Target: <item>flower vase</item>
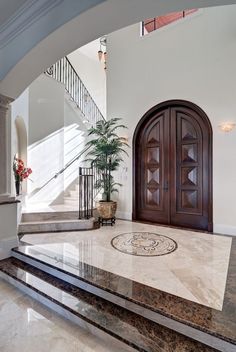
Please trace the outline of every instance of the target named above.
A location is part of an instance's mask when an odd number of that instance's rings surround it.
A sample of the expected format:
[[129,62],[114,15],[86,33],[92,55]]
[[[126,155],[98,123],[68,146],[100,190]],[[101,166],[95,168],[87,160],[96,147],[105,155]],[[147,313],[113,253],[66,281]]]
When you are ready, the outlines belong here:
[[18,179],[17,181],[15,181],[16,195],[17,196],[21,195],[20,194],[21,183]]

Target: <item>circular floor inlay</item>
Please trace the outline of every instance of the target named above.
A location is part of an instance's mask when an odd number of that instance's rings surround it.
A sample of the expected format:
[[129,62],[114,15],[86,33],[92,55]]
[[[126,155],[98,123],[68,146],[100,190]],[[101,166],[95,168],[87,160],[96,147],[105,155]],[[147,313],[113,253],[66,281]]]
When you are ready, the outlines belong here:
[[171,253],[177,249],[177,243],[169,237],[162,235],[154,233],[148,232],[131,232],[129,233],[124,233],[117,236],[112,239],[111,244],[114,248],[124,253],[132,255],[141,256],[159,256]]

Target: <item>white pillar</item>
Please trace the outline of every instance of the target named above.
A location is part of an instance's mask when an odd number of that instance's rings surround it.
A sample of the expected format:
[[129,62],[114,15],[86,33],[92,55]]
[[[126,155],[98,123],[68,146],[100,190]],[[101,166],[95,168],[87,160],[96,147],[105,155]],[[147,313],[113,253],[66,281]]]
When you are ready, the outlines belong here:
[[10,117],[10,108],[9,104],[13,101],[13,99],[0,95],[0,260],[10,256],[11,254],[11,248],[18,245],[17,228],[18,223],[19,203],[15,198],[10,196],[9,187],[9,180],[11,176],[12,169],[12,165],[10,165],[10,154],[9,145],[11,141],[10,138],[11,132],[9,128],[8,124]]
[[11,133],[10,132],[7,127],[8,122],[7,119],[10,118],[9,114],[9,104],[14,100],[0,94],[0,202],[8,200],[10,196],[8,187],[9,185],[9,178],[12,176],[9,174],[11,169],[8,164],[9,164],[8,151],[8,137],[9,139],[8,133]]

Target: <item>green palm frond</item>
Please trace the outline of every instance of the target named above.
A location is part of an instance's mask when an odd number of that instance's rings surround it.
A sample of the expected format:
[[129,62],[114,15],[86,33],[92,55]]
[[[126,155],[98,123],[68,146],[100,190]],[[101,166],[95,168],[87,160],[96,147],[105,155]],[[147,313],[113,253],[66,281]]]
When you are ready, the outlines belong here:
[[122,155],[124,154],[129,155],[125,149],[125,148],[129,147],[128,143],[121,137],[115,132],[118,130],[128,128],[122,124],[120,118],[113,118],[109,120],[101,120],[96,123],[96,126],[92,127],[88,130],[88,135],[91,139],[85,145],[91,148],[86,155],[86,159],[85,161],[89,162],[92,166],[96,167],[101,177],[95,184],[95,188],[102,189],[105,194],[108,201],[110,200],[110,194],[119,191],[117,187],[122,185],[114,182],[111,172],[118,170],[120,164],[123,160]]

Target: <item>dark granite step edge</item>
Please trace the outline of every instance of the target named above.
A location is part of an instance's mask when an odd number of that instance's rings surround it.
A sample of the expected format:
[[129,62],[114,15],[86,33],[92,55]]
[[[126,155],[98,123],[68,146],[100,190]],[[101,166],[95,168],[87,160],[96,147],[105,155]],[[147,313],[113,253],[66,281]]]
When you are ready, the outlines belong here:
[[[160,317],[163,321],[163,325],[169,328],[173,329],[179,333],[183,333],[182,330],[181,325],[184,325],[189,331],[188,337],[193,338],[193,335],[198,331],[204,334],[203,339],[199,338],[196,340],[206,344],[204,335],[209,335],[215,338],[225,341],[226,347],[228,344],[236,345],[236,340],[222,334],[217,331],[211,330],[203,326],[179,317],[161,309],[155,308],[151,306],[115,291],[81,276],[78,276],[61,268],[53,266],[52,264],[48,263],[23,252],[18,247],[12,249],[12,253],[14,257],[27,263],[43,271],[48,272],[47,268],[51,268],[54,271],[49,273],[56,277],[85,290],[102,298],[110,300],[112,303],[117,304],[126,309],[130,310],[138,315],[140,310],[142,315],[160,325]],[[180,325],[180,330],[176,324],[176,328],[175,328],[169,324],[170,320]],[[121,299],[120,301],[118,300],[113,301],[113,297],[117,297]],[[125,306],[123,305],[121,300],[122,300],[126,301]],[[167,324],[164,323],[166,317],[168,320]],[[83,285],[78,285],[80,280]],[[88,267],[95,268],[87,264]],[[70,280],[70,277],[74,278],[74,280]],[[92,290],[94,286],[97,290]],[[61,273],[63,274],[63,279],[60,274]],[[202,306],[196,303],[194,304],[195,305]],[[23,259],[24,257],[31,260]],[[86,289],[84,284],[82,283],[86,283]],[[195,330],[191,332],[191,328]],[[165,295],[170,296],[170,293]],[[187,302],[187,300],[182,299],[182,300]],[[41,265],[37,265],[38,262]],[[101,292],[105,292],[105,295]],[[107,273],[112,275],[112,273]],[[76,279],[77,283],[75,283]]]
[[[39,270],[23,262],[20,265],[20,261],[14,258],[0,261],[0,270],[3,274],[3,278],[33,297],[65,317],[75,322],[75,318],[84,321],[90,325],[114,338],[119,340],[133,350],[137,350],[141,352],[174,351],[180,352],[195,351],[207,352],[226,351],[223,349],[215,349],[193,340],[176,332],[147,320],[142,317],[138,317],[137,315],[95,296],[75,287]],[[26,273],[28,273],[52,287],[58,289],[79,300],[74,292],[81,292],[84,297],[90,295],[99,309],[97,314],[101,313],[101,309],[110,314],[107,310],[106,305],[110,306],[114,316],[120,318],[118,326],[113,327],[114,332],[86,317],[85,317],[56,299],[51,297],[46,293],[41,291],[24,281],[22,278]],[[129,326],[128,334],[136,334],[129,340],[122,335],[122,323]],[[10,272],[13,265],[17,270],[17,274],[20,278]],[[28,271],[21,269],[21,265],[30,267]],[[46,281],[51,277],[53,285]],[[32,274],[34,271],[38,272],[40,275]],[[167,345],[167,350],[162,346]],[[86,309],[86,300],[84,303]],[[172,345],[176,345],[175,349]],[[119,335],[119,328],[121,333]],[[62,286],[63,290],[59,287]],[[138,332],[141,331],[142,335]],[[57,308],[59,306],[59,312]],[[124,334],[125,325],[123,331]]]
[[[69,307],[59,301],[54,299],[44,292],[39,290],[33,286],[20,279],[8,272],[7,270],[0,268],[0,272],[11,278],[13,280],[8,280],[7,278],[0,274],[5,281],[7,281],[15,286],[23,291],[34,299],[38,300],[32,292],[42,297],[42,300],[38,301],[44,304],[51,309],[55,311],[61,315],[65,318],[70,317],[69,321],[70,320],[78,324],[78,320],[73,319],[77,317],[81,320],[89,324],[111,336],[114,338],[119,340],[132,348],[136,351],[147,352],[147,350],[139,347],[139,346],[125,339],[121,336],[105,328],[93,321],[81,315]],[[20,284],[14,285],[14,281]],[[57,307],[58,306],[63,309],[58,310]]]

